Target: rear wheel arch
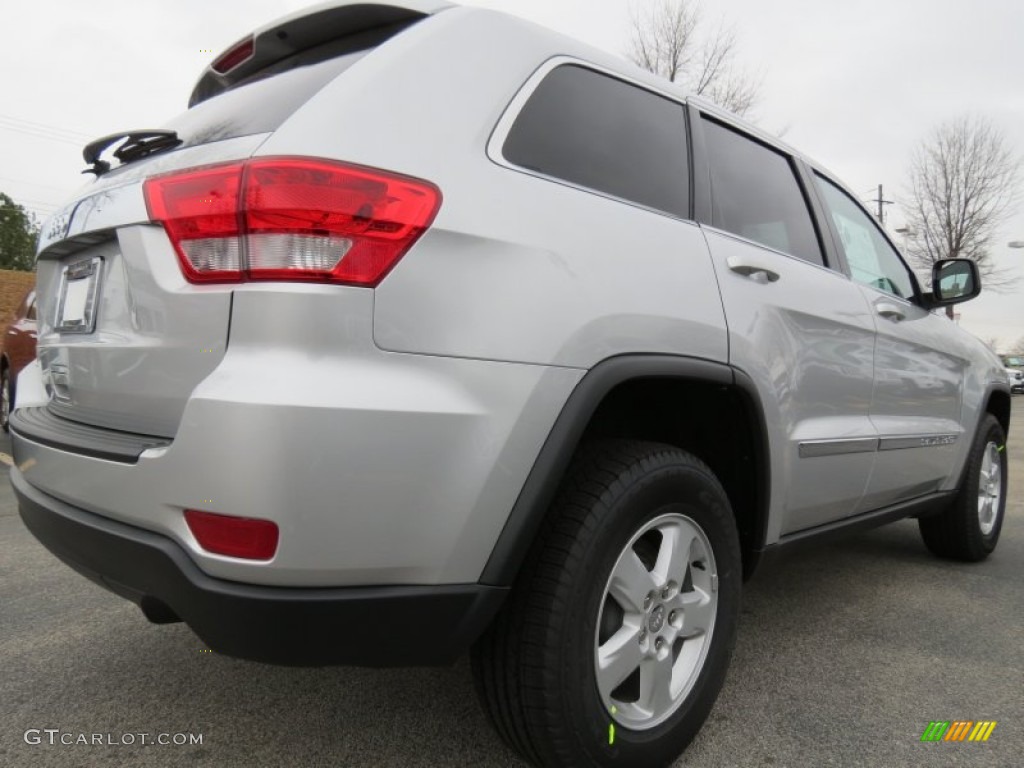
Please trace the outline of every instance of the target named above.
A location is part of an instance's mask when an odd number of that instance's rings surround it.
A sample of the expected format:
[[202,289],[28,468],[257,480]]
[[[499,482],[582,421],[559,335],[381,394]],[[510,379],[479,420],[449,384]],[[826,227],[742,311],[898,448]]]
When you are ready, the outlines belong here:
[[981,415],[983,417],[984,413],[988,413],[994,416],[1003,428],[1004,433],[1009,434],[1009,427],[1011,408],[1011,397],[1010,392],[1002,389],[994,389],[988,393],[984,410]]
[[512,585],[578,448],[585,442],[610,438],[654,441],[684,449],[706,463],[722,483],[733,507],[740,536],[745,577],[752,575],[764,546],[770,491],[769,451],[763,409],[754,384],[746,375],[723,363],[694,358],[663,355],[623,355],[604,360],[587,373],[567,400],[538,456],[481,575],[481,584]]
[[972,562],[983,560],[996,548],[1005,512],[1007,487],[1007,462],[1005,452],[1006,432],[996,416],[987,411],[982,414],[978,430],[972,441],[958,491],[949,505],[936,514],[920,517],[918,521],[921,534],[928,549],[940,557]]
[[504,607],[470,655],[478,695],[493,725],[512,748],[539,766],[669,765],[699,731],[724,681],[738,625],[741,588],[740,546],[726,493],[705,463],[674,446],[635,440],[597,439],[575,452],[571,467]]
[[[984,406],[978,410],[976,422],[969,426],[965,425],[964,439],[974,441],[983,425],[987,416],[991,415],[1000,425],[1005,435],[1009,436],[1009,427],[1011,411],[1011,395],[1008,389],[991,385],[982,400]],[[971,454],[969,450],[964,455],[962,465],[953,470],[957,479],[956,490],[962,489],[967,481],[970,464]]]

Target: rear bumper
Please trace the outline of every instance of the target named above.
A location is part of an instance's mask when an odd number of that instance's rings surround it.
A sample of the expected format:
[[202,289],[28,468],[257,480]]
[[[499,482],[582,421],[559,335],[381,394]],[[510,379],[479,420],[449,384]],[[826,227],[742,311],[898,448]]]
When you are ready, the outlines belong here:
[[[477,583],[533,463],[563,403],[584,373],[578,370],[512,363],[381,352],[371,342],[372,293],[358,288],[335,295],[319,285],[296,292],[256,286],[239,292],[233,300],[231,343],[221,362],[189,395],[172,438],[114,430],[93,419],[87,406],[74,413],[48,406],[38,365],[33,377],[44,398],[20,402],[12,431],[13,455],[27,482],[48,496],[108,519],[163,536],[178,545],[206,575],[234,583],[301,588]],[[200,547],[184,522],[185,508],[270,520],[282,531],[273,560],[254,562],[211,554]],[[116,378],[118,368],[112,364],[101,375]]]
[[392,586],[337,588],[289,588],[247,585],[205,575],[179,545],[165,536],[101,517],[52,498],[31,486],[14,467],[10,476],[26,527],[55,555],[88,578],[140,606],[149,619],[158,623],[182,620],[214,651],[236,657],[276,664],[303,666],[346,664],[373,666],[437,665],[451,663],[463,654],[488,625],[507,594],[507,589],[474,584],[426,586]]

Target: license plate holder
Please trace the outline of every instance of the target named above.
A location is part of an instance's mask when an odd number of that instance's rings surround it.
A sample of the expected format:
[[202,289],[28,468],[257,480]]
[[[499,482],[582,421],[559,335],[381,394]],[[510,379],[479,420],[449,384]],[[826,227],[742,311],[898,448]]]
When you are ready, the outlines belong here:
[[56,330],[61,333],[92,333],[95,327],[97,300],[102,262],[101,257],[95,256],[87,259],[81,259],[66,265],[62,272],[60,292],[56,322]]

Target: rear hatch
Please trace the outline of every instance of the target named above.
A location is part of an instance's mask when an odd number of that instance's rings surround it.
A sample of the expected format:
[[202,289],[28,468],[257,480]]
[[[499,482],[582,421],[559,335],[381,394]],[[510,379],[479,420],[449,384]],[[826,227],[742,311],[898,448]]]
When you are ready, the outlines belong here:
[[145,180],[175,171],[248,159],[306,101],[381,44],[444,4],[413,1],[388,5],[339,3],[287,17],[243,39],[216,58],[197,83],[187,111],[160,128],[175,133],[172,141],[133,152],[130,139],[109,146],[126,161],[110,170],[90,157],[97,180],[47,222],[41,234],[37,276],[39,291],[39,355],[53,415],[91,425],[147,435],[173,437],[190,394],[217,366],[227,349],[233,286],[186,279],[177,252],[163,225],[152,223],[145,192]]

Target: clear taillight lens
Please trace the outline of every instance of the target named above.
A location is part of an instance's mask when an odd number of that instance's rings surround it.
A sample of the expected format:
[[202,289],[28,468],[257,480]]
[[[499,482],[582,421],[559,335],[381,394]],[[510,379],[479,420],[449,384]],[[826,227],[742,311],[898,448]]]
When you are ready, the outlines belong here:
[[381,171],[308,158],[268,158],[176,172],[146,180],[144,187],[149,216],[164,226],[178,254],[185,277],[192,282],[238,282],[244,280],[296,280],[325,281],[372,287],[380,282],[432,222],[441,202],[441,193],[433,184]]

